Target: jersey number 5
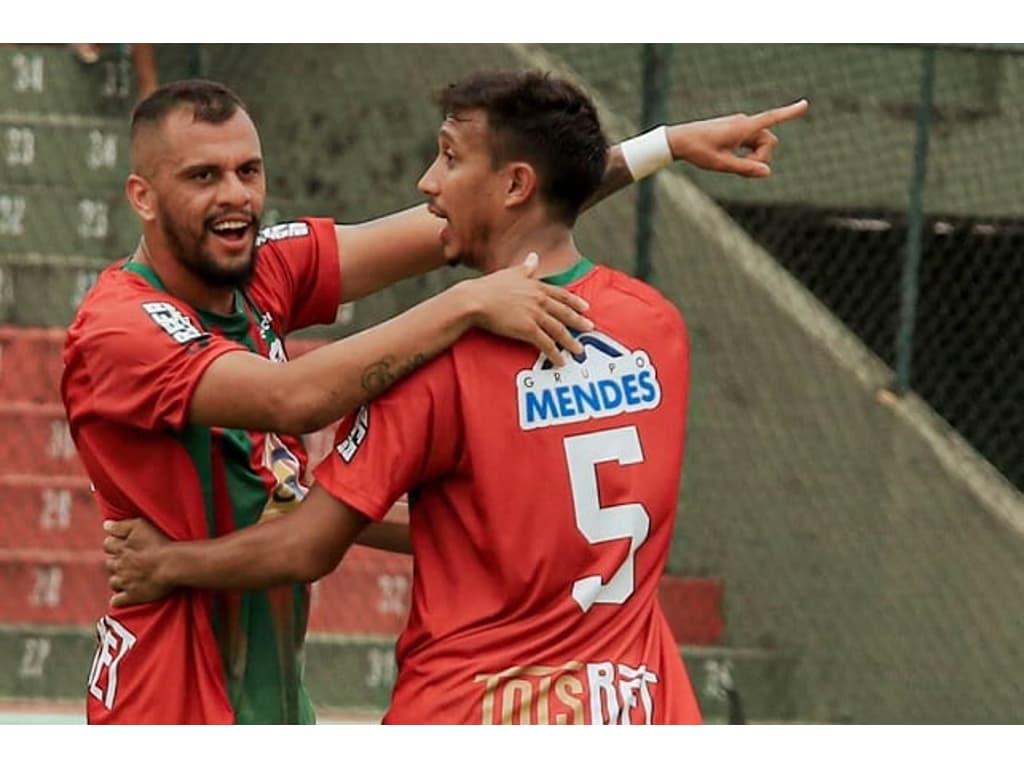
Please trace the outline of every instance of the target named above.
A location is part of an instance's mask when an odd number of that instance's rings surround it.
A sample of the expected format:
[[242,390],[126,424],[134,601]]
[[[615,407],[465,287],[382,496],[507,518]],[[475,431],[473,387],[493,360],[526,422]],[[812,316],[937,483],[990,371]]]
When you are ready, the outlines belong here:
[[621,465],[637,464],[644,460],[642,448],[636,427],[630,426],[564,438],[564,444],[577,526],[589,543],[593,544],[627,538],[631,541],[627,555],[608,582],[603,582],[600,575],[586,576],[575,581],[572,587],[572,597],[586,613],[594,603],[623,604],[634,591],[634,554],[648,537],[650,528],[649,514],[641,503],[630,503],[607,507],[600,506],[596,467],[601,462],[616,461]]

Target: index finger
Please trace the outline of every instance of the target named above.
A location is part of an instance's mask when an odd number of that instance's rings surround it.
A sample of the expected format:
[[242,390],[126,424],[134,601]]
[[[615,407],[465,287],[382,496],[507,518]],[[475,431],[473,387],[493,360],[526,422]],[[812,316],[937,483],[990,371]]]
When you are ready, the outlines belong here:
[[542,329],[537,331],[537,335],[534,339],[534,345],[555,367],[564,367],[565,361],[558,346],[550,336]]
[[809,107],[808,99],[801,99],[791,104],[767,110],[751,117],[756,130],[768,128],[797,118],[806,113]]

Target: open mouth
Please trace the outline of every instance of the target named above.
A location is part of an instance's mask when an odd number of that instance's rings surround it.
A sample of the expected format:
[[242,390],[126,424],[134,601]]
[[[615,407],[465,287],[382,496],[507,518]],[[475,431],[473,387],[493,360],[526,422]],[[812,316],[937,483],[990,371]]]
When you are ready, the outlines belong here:
[[238,244],[242,242],[253,227],[253,220],[250,218],[226,218],[215,220],[206,227],[212,234],[230,244]]
[[428,204],[427,208],[429,213],[445,222],[445,225],[439,234],[439,238],[442,245],[447,245],[449,238],[450,222],[446,213],[432,204]]

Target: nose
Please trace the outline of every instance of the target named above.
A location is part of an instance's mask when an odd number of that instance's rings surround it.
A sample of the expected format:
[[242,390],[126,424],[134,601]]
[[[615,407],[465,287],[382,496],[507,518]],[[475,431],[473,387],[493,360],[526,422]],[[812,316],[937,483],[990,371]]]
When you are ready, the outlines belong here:
[[248,206],[252,199],[252,188],[247,184],[235,173],[226,173],[218,189],[218,201],[223,207],[243,208]]
[[418,190],[423,194],[429,197],[435,197],[439,191],[435,170],[437,166],[437,158],[426,170],[417,183]]

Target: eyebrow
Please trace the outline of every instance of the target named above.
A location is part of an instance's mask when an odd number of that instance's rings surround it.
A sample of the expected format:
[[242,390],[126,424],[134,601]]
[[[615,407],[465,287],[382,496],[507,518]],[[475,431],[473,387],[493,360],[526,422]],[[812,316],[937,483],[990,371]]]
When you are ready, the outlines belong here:
[[[184,168],[179,171],[179,175],[186,176],[201,171],[221,171],[221,166],[215,163],[195,163]],[[264,163],[261,157],[255,156],[240,163],[235,167],[242,168],[253,165],[260,166]]]

